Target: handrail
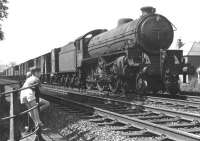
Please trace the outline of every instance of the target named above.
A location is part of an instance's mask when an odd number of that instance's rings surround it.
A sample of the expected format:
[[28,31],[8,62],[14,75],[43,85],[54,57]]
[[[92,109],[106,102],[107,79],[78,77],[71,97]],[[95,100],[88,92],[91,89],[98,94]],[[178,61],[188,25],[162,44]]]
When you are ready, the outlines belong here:
[[40,105],[37,103],[36,105],[31,108],[20,113],[16,115],[11,116],[2,118],[1,117],[0,122],[4,120],[11,119],[9,118],[14,118],[18,116],[20,116],[27,113],[36,108]]
[[11,82],[13,83],[2,84],[4,85],[8,85],[19,84],[19,82]]
[[[1,97],[1,96],[9,94],[10,96],[11,101],[9,102],[11,102],[10,105],[10,116],[8,117],[0,118],[0,122],[4,120],[6,120],[10,119],[10,141],[14,141],[14,120],[12,120],[18,116],[20,116],[29,112],[34,109],[38,108],[39,104],[38,103],[34,106],[29,109],[19,113],[15,115],[14,116],[13,110],[14,112],[13,106],[14,108],[13,94],[15,94],[17,92],[30,88],[34,87],[38,85],[39,85],[39,83],[35,83],[37,84],[34,84],[28,87],[18,89],[6,92],[0,93],[0,99]],[[20,140],[28,137],[34,134],[35,133],[37,134],[35,135],[39,135],[36,133],[40,133],[36,131],[39,131],[40,127],[39,129],[39,125],[38,124],[35,128],[35,130],[29,134],[21,138],[20,139]],[[17,84],[18,83],[11,83],[7,85]],[[5,84],[4,85],[5,87]]]
[[24,88],[22,88],[14,90],[1,93],[0,92],[0,96],[5,95],[11,93],[20,91],[30,88],[34,87],[40,84],[38,83],[35,84]]
[[25,136],[20,138],[20,140],[21,140],[30,136],[36,133],[39,129],[39,125],[37,125],[35,130],[29,134],[28,134]]

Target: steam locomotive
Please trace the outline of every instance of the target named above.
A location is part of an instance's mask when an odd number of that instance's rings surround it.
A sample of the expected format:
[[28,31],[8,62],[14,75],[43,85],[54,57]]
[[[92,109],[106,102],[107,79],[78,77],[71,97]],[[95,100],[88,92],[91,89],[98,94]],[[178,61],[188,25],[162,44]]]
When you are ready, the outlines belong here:
[[141,7],[142,14],[139,18],[134,20],[130,19],[120,19],[118,22],[118,26],[112,30],[100,29],[93,30],[81,36],[74,41],[62,47],[53,49],[52,51],[48,53],[18,65],[18,75],[23,77],[30,67],[34,66],[38,69],[41,76],[40,78],[42,82],[47,83],[63,85],[69,87],[76,87],[90,89],[97,89],[100,91],[110,91],[114,93],[119,93],[130,94],[131,92],[144,93],[148,91],[154,92],[163,91],[167,91],[172,94],[175,94],[179,92],[179,74],[183,74],[183,54],[182,50],[168,50],[173,40],[174,34],[174,28],[170,21],[165,17],[159,14],[156,14],[156,9],[152,7]]

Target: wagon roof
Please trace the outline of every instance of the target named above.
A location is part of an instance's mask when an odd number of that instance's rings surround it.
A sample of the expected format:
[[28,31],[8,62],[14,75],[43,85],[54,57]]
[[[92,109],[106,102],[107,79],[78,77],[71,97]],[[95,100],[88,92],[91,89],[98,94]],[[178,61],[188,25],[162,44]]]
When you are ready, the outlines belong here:
[[183,51],[183,55],[186,56],[200,56],[200,42],[189,42],[191,43],[187,43],[182,47],[181,48]]

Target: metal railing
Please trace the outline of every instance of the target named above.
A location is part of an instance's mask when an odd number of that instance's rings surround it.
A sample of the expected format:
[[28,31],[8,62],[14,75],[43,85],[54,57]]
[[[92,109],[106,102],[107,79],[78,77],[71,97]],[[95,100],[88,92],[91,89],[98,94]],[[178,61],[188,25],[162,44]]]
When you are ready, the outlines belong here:
[[[39,104],[38,103],[34,106],[29,109],[24,111],[17,114],[14,113],[14,106],[15,108],[14,102],[15,104],[14,99],[14,95],[21,91],[29,88],[33,88],[37,86],[38,84],[39,86],[38,82],[37,84],[32,85],[28,87],[17,89],[13,88],[13,90],[1,93],[0,94],[0,99],[3,96],[10,95],[10,116],[2,118],[0,118],[0,122],[5,121],[3,120],[8,120],[9,118],[10,122],[10,133],[9,135],[10,137],[9,141],[14,141],[15,139],[15,134],[14,119],[19,116],[21,116],[37,108],[38,108]],[[21,138],[20,140],[28,137],[36,133],[37,135],[39,130],[39,125],[38,125],[36,126],[34,131]],[[5,88],[5,85],[10,85],[15,84],[17,83],[11,83],[9,84],[5,84],[4,86]]]

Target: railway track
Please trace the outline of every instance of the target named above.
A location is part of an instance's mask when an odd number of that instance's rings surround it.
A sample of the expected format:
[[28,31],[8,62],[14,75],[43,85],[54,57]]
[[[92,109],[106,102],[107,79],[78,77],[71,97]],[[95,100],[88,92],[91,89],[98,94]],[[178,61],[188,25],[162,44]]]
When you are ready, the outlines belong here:
[[173,110],[186,112],[191,113],[200,114],[200,101],[186,100],[173,99],[157,97],[153,97],[147,96],[147,99],[146,104],[151,105],[158,107],[162,107],[167,108]]
[[[88,121],[93,122],[97,124],[97,126],[109,126],[110,130],[116,132],[114,131],[119,132],[120,130],[120,136],[125,136],[131,138],[129,139],[146,140],[150,140],[155,141],[159,140],[166,141],[173,141],[166,136],[162,134],[154,132],[151,132],[151,131],[144,128],[141,128],[136,125],[137,126],[132,125],[127,119],[120,119],[121,115],[118,115],[109,111],[90,106],[73,100],[71,100],[64,98],[51,95],[49,95],[44,97],[48,98],[47,99],[54,103],[56,103],[56,109],[60,109],[64,111],[65,112],[81,115],[81,119],[90,120]],[[88,130],[84,131],[87,132],[87,131]]]
[[[184,112],[186,117],[187,113],[192,113],[193,115],[198,114],[196,115],[200,114],[200,107],[199,109],[200,102],[198,99],[200,100],[200,97],[195,98],[194,96],[189,97],[189,95],[187,99],[185,96],[177,96],[176,99],[170,95],[165,94],[164,96],[169,98],[165,98],[161,97],[161,95],[157,95],[153,96],[154,95],[148,96],[146,96],[142,99],[136,99],[131,100],[126,98],[127,97],[116,97],[110,96],[110,93],[106,92],[107,93],[96,91],[90,91],[92,90],[85,92],[85,95],[88,94],[92,96],[99,97],[109,98],[117,100],[123,100],[128,102],[129,100],[130,102],[134,101],[134,103],[141,103],[142,100],[142,105],[146,107],[147,108],[152,108],[153,110],[153,107],[161,108],[162,107],[164,109],[170,109],[165,111],[167,111],[171,110],[175,111],[179,111],[183,113],[184,115]],[[52,86],[55,88],[65,90],[70,92],[72,89],[62,87],[58,86]],[[81,90],[75,89],[73,89],[74,92],[79,93],[80,91]],[[199,120],[199,119],[198,115],[195,119]],[[178,114],[176,115],[174,113],[174,116],[179,116]],[[50,85],[48,85],[48,87],[53,87]],[[194,99],[197,99],[196,100],[192,100]],[[191,100],[192,97],[193,99]],[[184,99],[186,100],[181,100]],[[47,86],[46,84],[45,86]]]
[[164,103],[168,102],[170,105],[170,103],[172,104],[176,104],[189,106],[194,107],[199,107],[200,101],[199,102],[200,98],[198,101],[198,98],[193,98],[197,100],[194,100],[189,97],[185,100],[179,99],[167,98],[159,97],[151,96],[147,96],[148,100],[154,102],[152,101],[157,101],[158,103],[161,102],[159,103],[166,102]]
[[[116,121],[120,120],[127,125],[132,124],[138,128],[143,129],[148,132],[155,134],[160,137],[166,136],[163,139],[182,140],[200,140],[200,128],[199,119],[200,119],[199,115],[185,112],[180,112],[169,110],[165,108],[156,107],[145,105],[145,103],[141,103],[137,104],[126,101],[122,101],[117,99],[107,98],[107,94],[94,91],[90,91],[88,92],[84,91],[80,92],[80,90],[76,89],[73,90],[69,89],[65,89],[62,87],[42,85],[42,87],[54,93],[55,97],[64,97],[64,99],[68,98],[72,99],[77,102],[82,103],[87,103],[91,110],[97,113],[105,119],[105,117],[112,117],[111,120]],[[158,99],[160,103],[168,103],[177,106],[177,102],[180,106],[181,102],[184,104],[185,100],[179,100],[179,101],[171,99],[171,103],[169,101],[169,99],[159,98],[154,97],[154,101],[158,101]],[[193,99],[194,105],[192,105],[198,107],[198,100],[194,101]],[[185,104],[186,105],[191,104],[192,99]],[[109,112],[104,112],[104,110]],[[98,92],[98,96],[96,95]],[[152,99],[152,97],[148,97]],[[172,104],[173,102],[176,104]],[[194,98],[196,97],[191,97]]]
[[132,103],[132,102],[123,101],[109,98],[105,98],[97,96],[86,95],[87,92],[73,91],[66,90],[58,88],[51,88],[43,85],[43,89],[52,95],[57,97],[61,97],[64,99],[68,99],[73,100],[79,103],[85,103],[92,109],[101,116],[105,117],[109,117],[110,119],[119,121],[129,125],[133,125],[141,129],[148,129],[144,132],[150,132],[160,136],[165,135],[168,139],[177,140],[186,140],[191,141],[196,140],[200,140],[200,126],[199,122],[200,116],[193,114],[184,112],[180,112],[169,110],[162,108],[144,105]]
[[180,94],[175,95],[165,94],[148,94],[149,97],[156,97],[160,98],[160,97],[164,98],[177,99],[182,100],[186,100],[196,102],[200,102],[200,95],[195,95],[197,96],[190,95],[188,92],[187,96],[185,93],[184,95]]

